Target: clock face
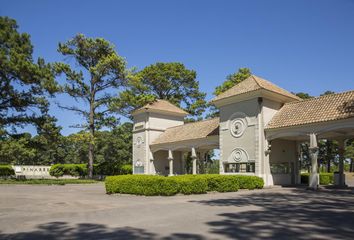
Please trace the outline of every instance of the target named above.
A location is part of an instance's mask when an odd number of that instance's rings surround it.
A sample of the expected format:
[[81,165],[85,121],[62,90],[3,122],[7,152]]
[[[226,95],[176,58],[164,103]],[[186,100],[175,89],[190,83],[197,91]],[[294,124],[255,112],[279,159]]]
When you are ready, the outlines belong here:
[[244,120],[239,118],[237,119],[235,119],[230,122],[230,130],[231,134],[235,137],[239,137],[243,134],[245,129],[246,129],[246,124]]

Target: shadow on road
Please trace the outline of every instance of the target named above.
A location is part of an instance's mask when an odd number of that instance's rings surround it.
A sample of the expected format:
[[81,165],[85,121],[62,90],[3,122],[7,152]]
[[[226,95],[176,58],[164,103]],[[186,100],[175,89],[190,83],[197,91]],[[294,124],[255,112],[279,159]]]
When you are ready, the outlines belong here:
[[236,211],[219,214],[223,219],[219,221],[211,221],[206,223],[211,227],[210,232],[218,235],[222,238],[245,239],[330,239],[353,239],[354,233],[354,188],[349,188],[344,190],[334,190],[310,191],[303,189],[294,189],[290,191],[275,193],[269,193],[265,192],[246,195],[241,195],[234,198],[197,201],[192,201],[200,204],[204,204],[212,206],[234,206]]
[[128,227],[122,228],[114,228],[99,224],[83,223],[74,225],[64,222],[51,222],[37,226],[33,231],[8,234],[0,233],[0,239],[58,239],[62,240],[71,239],[160,239],[168,240],[183,239],[194,239],[198,240],[209,239],[212,233],[212,239],[300,239],[304,240],[311,239],[353,239],[354,233],[354,188],[342,189],[326,189],[319,191],[310,191],[299,188],[292,188],[278,191],[251,191],[245,194],[236,194],[231,198],[225,198],[225,194],[215,195],[214,199],[208,200],[190,201],[197,208],[199,204],[219,208],[221,213],[217,214],[217,220],[206,219],[201,223],[195,224],[205,224],[209,227],[209,231],[202,235],[182,232],[173,233],[168,236],[163,236],[145,229]]
[[161,239],[165,240],[190,239],[201,240],[205,239],[204,237],[196,234],[176,233],[166,237],[160,237],[155,234],[142,229],[126,227],[127,228],[110,228],[101,224],[95,224],[85,223],[74,225],[70,225],[65,222],[53,222],[37,226],[37,230],[29,232],[24,232],[8,234],[2,234],[0,231],[0,239],[27,240],[36,240],[43,239],[47,240],[54,239],[64,240],[69,239],[83,239],[87,240],[94,239],[104,240],[119,239],[119,240],[126,239],[130,239],[134,240],[141,239]]

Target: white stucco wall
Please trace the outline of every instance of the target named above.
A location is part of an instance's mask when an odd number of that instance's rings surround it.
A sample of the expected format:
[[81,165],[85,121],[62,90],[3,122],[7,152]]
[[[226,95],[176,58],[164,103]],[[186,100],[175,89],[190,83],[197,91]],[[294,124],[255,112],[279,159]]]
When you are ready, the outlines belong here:
[[289,173],[277,173],[273,172],[272,175],[274,184],[294,184],[296,180],[296,176],[298,170],[296,168],[296,163],[297,159],[296,154],[296,142],[294,141],[284,140],[280,139],[276,139],[271,142],[270,165],[281,164],[286,164],[290,167]]
[[[256,131],[258,108],[258,104],[257,99],[253,99],[226,105],[220,107],[220,150],[220,156],[221,162],[232,161],[231,156],[232,152],[236,149],[243,149],[248,156],[248,161],[255,161],[256,165],[256,170],[258,165],[256,153],[257,149],[255,138],[256,136]],[[230,129],[230,122],[236,118],[243,118],[247,122],[246,127],[242,135],[238,137],[232,136]],[[225,173],[223,164],[220,164],[220,173]]]
[[[155,162],[151,162],[150,157],[150,144],[162,133],[169,127],[178,126],[184,124],[184,116],[177,116],[169,114],[165,114],[150,112],[145,112],[134,116],[133,145],[133,173],[136,173],[134,169],[138,164],[136,163],[140,161],[143,167],[144,165],[144,174],[154,174],[158,171],[163,169],[161,164],[166,164],[164,163],[160,163],[160,157],[155,167]],[[165,160],[168,166],[167,156]],[[155,168],[158,167],[158,169]]]

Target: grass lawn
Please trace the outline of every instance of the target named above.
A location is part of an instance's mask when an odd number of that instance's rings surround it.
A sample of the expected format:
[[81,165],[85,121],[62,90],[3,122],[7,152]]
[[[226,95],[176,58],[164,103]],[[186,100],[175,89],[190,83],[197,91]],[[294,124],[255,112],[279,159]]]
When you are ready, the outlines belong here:
[[100,182],[96,180],[84,179],[28,179],[24,180],[12,179],[0,179],[0,184],[36,184],[55,185],[75,184],[88,184],[97,183]]

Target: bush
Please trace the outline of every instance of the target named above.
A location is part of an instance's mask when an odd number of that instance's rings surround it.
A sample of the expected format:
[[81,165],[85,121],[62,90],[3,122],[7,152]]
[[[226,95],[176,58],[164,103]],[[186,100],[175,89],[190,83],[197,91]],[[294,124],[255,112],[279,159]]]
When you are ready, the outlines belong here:
[[238,191],[238,189],[248,189],[263,188],[263,181],[261,178],[253,176],[207,174],[205,175],[185,175],[170,177],[143,175],[135,175],[113,176],[107,177],[105,181],[106,191],[108,194],[115,193],[121,193],[150,196],[157,195],[163,195],[167,196],[174,195],[178,193],[187,194],[198,194],[205,193],[209,191],[228,192]]
[[238,191],[239,187],[239,185],[238,178],[241,176],[231,175],[224,175],[212,174],[208,174],[206,175],[196,175],[199,177],[206,179],[208,186],[208,187],[207,191],[226,192],[233,192]]
[[186,195],[193,194],[199,194],[206,193],[208,190],[208,184],[206,178],[202,178],[197,175],[182,175],[180,176],[170,177],[177,181],[178,187],[178,192]]
[[[334,173],[320,173],[319,176],[320,185],[329,185],[334,183],[333,174]],[[309,184],[309,178],[310,174],[308,173],[302,173],[301,176],[301,183],[304,184]]]
[[239,176],[238,181],[239,181],[240,189],[248,189],[250,190],[255,189],[259,189],[263,188],[264,184],[264,182],[262,178],[253,176]]
[[0,165],[0,177],[7,177],[15,175],[15,173],[11,165]]
[[133,169],[131,164],[124,164],[126,165],[122,165],[121,168],[120,174],[123,175],[131,174],[133,173]]
[[[84,177],[88,175],[88,171],[87,166],[86,164],[54,164],[50,169],[50,174],[51,176],[60,177],[64,175],[69,175],[79,177]],[[124,165],[120,165],[112,166],[105,164],[94,164],[93,174],[96,175],[109,175],[113,173],[118,174],[132,174],[132,167],[130,164]]]
[[0,184],[22,184],[35,185],[39,184],[46,185],[56,185],[75,184],[88,184],[95,183],[99,182],[94,180],[80,179],[24,179],[26,180],[20,179],[2,179],[1,181],[0,179]]
[[64,175],[68,175],[80,177],[87,176],[88,173],[87,166],[86,164],[54,164],[50,169],[50,174],[51,176],[60,177]]
[[162,195],[166,196],[175,195],[178,191],[178,185],[176,180],[172,178],[167,178],[162,176],[140,175],[123,175],[119,176],[112,176],[106,177],[105,181],[106,191],[108,193],[123,193],[130,194],[151,196],[158,195]]

